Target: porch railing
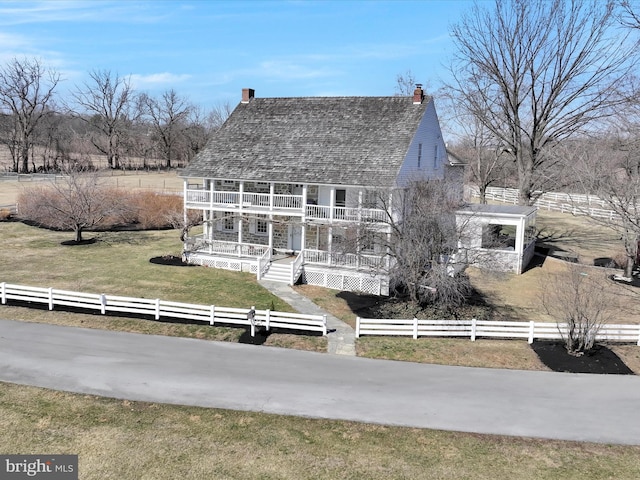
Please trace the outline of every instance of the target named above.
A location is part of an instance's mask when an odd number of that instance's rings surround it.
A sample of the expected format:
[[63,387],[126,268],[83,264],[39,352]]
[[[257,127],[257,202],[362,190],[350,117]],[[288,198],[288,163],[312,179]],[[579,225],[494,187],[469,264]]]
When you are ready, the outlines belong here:
[[295,260],[291,264],[291,285],[294,285],[302,273],[304,261],[304,251],[300,251]]
[[272,251],[269,247],[262,255],[258,260],[257,277],[257,281],[261,280],[263,276],[267,271],[269,267],[271,260],[271,253]]
[[185,243],[185,250],[198,251],[214,254],[230,255],[242,257],[262,257],[265,253],[269,253],[271,248],[267,245],[245,243],[239,244],[235,242],[228,242],[216,240],[212,241],[206,238],[202,235],[189,237]]
[[351,253],[340,253],[306,249],[303,251],[305,264],[306,263],[344,267],[347,268],[387,268],[388,262],[386,257],[375,255],[359,255]]

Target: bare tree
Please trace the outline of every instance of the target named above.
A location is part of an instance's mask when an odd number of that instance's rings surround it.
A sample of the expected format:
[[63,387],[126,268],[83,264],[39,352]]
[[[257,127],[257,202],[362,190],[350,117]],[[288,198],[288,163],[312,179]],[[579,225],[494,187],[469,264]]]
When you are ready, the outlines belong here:
[[640,29],[640,9],[638,3],[628,0],[620,0],[620,4],[622,8],[622,12],[620,16],[621,24],[629,28]]
[[79,244],[83,240],[82,235],[83,231],[101,224],[106,218],[124,216],[129,208],[124,198],[102,184],[98,175],[95,171],[86,171],[73,167],[69,167],[64,170],[62,179],[48,185],[27,189],[20,195],[18,201],[21,217],[46,227],[73,231],[75,242]]
[[491,10],[479,3],[451,30],[459,52],[451,68],[454,80],[449,87],[483,125],[499,139],[501,144],[511,152],[517,169],[520,204],[530,205],[549,182],[548,168],[555,163],[554,149],[557,144],[607,116],[619,100],[617,89],[635,58],[626,36],[613,28],[617,21],[614,2],[597,0],[496,0]]
[[110,168],[120,168],[121,157],[126,150],[126,144],[127,132],[132,122],[137,116],[135,93],[128,77],[123,77],[106,70],[95,70],[90,73],[91,81],[77,88],[71,95],[76,105],[72,110],[75,114],[93,127],[92,143],[101,153],[107,156],[107,161]]
[[396,75],[395,96],[411,96],[413,93],[417,82],[415,76],[411,70],[407,70],[406,72]]
[[[565,150],[565,158],[573,167],[573,176],[582,193],[596,196],[605,203],[603,209],[611,211],[612,215],[592,217],[592,221],[599,223],[618,232],[623,243],[626,255],[625,277],[631,278],[638,259],[638,243],[640,239],[640,124],[632,127],[635,132],[621,131],[626,120],[621,118],[615,130],[610,130],[603,136],[573,144]],[[584,208],[584,204],[576,203],[575,208]]]
[[381,238],[391,260],[389,273],[396,288],[406,291],[411,301],[421,305],[432,303],[448,308],[463,304],[471,290],[469,281],[463,271],[466,266],[457,256],[460,233],[455,214],[462,200],[452,195],[453,189],[448,188],[446,182],[437,180],[417,180],[412,182],[404,190],[396,192],[392,205],[385,203],[385,199],[381,197],[380,201],[386,210],[391,234]]
[[599,281],[594,276],[583,271],[580,266],[567,263],[565,271],[548,277],[544,279],[542,301],[543,306],[548,315],[557,320],[559,329],[568,353],[577,356],[583,355],[594,347],[597,334],[602,327],[612,319],[615,312],[615,298],[607,292],[604,281]]
[[12,121],[8,132],[3,135],[3,140],[8,146],[13,156],[13,171],[27,173],[29,169],[30,154],[33,144],[33,138],[37,128],[42,121],[52,110],[48,108],[51,104],[56,86],[60,80],[60,76],[55,70],[45,67],[36,59],[26,59],[19,60],[15,58],[6,65],[0,69],[0,107],[9,114]]
[[177,92],[172,89],[163,93],[160,98],[156,99],[145,94],[141,96],[141,101],[145,114],[148,116],[153,134],[160,148],[159,149],[165,162],[166,168],[171,168],[173,159],[179,155],[179,143],[185,139],[185,133],[188,127],[188,121],[189,115],[193,107],[184,97],[180,97]]
[[195,106],[190,110],[188,124],[187,128],[184,132],[188,141],[187,161],[194,157],[206,144],[211,134],[221,127],[233,110],[230,103],[226,102],[216,105],[208,113]]

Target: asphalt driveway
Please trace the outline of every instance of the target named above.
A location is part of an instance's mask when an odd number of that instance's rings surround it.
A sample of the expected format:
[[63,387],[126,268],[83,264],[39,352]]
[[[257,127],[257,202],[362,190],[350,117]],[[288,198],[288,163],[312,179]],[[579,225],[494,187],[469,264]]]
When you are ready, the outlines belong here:
[[107,331],[4,320],[0,320],[0,380],[67,391],[134,400],[222,408],[458,431],[625,444],[640,444],[640,376],[570,374],[441,366],[377,360],[257,346]]

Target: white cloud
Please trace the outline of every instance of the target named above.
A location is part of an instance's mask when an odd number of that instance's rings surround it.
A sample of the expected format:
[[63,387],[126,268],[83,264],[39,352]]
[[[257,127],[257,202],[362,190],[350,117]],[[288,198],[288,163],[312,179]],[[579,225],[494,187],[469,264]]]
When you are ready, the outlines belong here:
[[143,2],[111,1],[91,1],[60,0],[56,1],[29,1],[0,4],[0,25],[15,25],[33,23],[68,22],[98,22],[102,23],[106,21],[151,23],[168,16],[166,9],[158,9],[153,3]]
[[144,88],[145,86],[154,87],[165,85],[172,85],[183,82],[191,78],[191,75],[187,74],[174,74],[166,72],[161,73],[157,73],[145,75],[136,74],[132,74],[130,78],[133,86],[137,88]]
[[273,78],[294,80],[297,79],[308,79],[332,76],[336,73],[334,69],[324,66],[316,67],[310,67],[302,63],[288,60],[272,60],[261,62],[257,68],[259,75],[266,77]]

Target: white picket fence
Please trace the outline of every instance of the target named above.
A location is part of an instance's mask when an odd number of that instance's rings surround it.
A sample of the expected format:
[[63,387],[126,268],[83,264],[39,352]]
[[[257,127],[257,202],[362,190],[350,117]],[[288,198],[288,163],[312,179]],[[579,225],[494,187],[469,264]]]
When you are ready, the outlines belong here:
[[[472,342],[478,337],[491,338],[526,338],[530,344],[536,339],[561,339],[567,328],[566,324],[536,322],[499,321],[479,320],[440,320],[406,319],[371,319],[358,317],[356,321],[356,339],[363,335],[412,336],[415,340],[419,337],[435,336],[442,337],[469,337]],[[606,324],[601,328],[596,336],[596,340],[601,341],[636,343],[640,347],[640,325],[622,325]]]
[[104,314],[111,312],[121,312],[142,315],[150,315],[155,319],[170,318],[194,320],[213,325],[217,323],[250,326],[251,336],[255,336],[256,327],[263,326],[268,330],[275,327],[296,330],[320,332],[327,336],[327,322],[326,315],[312,315],[264,310],[257,310],[253,307],[249,308],[237,308],[185,303],[162,300],[77,292],[56,289],[10,284],[4,282],[0,284],[0,298],[3,305],[9,300],[47,304],[50,311],[55,305],[94,310]]

